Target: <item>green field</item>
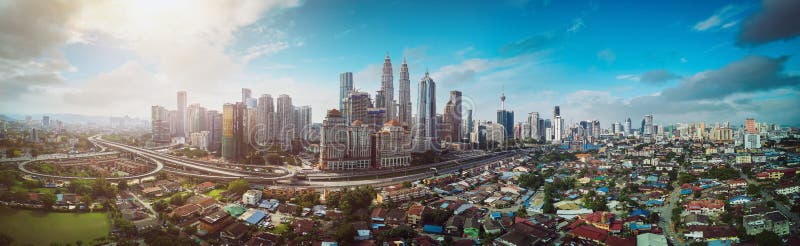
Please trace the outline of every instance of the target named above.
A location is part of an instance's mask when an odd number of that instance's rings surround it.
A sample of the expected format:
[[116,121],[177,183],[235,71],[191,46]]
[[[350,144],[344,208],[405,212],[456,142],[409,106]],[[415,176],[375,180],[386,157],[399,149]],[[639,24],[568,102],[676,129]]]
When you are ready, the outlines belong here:
[[215,189],[206,193],[206,195],[214,198],[218,200],[221,198],[221,193],[225,191],[225,189]]
[[75,245],[76,241],[80,240],[86,245],[93,241],[94,239],[107,236],[110,230],[110,223],[105,213],[93,212],[95,213],[64,213],[50,212],[0,207],[0,233],[8,235],[14,239],[14,245],[30,244],[37,245],[49,245],[54,242],[64,244],[68,243]]

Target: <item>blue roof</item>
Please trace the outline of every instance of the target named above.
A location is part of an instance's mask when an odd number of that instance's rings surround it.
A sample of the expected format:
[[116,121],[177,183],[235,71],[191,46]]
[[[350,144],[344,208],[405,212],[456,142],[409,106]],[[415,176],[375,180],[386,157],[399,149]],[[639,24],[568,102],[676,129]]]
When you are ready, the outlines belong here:
[[253,214],[244,220],[248,223],[251,224],[256,224],[262,220],[263,220],[266,215],[265,213],[259,210],[255,210]]
[[650,212],[646,210],[641,209],[637,209],[633,211],[632,211],[630,215],[633,216],[645,216],[645,217],[649,216]]
[[435,233],[440,234],[444,231],[443,230],[442,226],[434,225],[424,225],[423,228],[423,232],[430,233]]
[[631,230],[647,229],[651,229],[651,225],[649,224],[648,224],[630,223],[629,225]]
[[63,194],[56,194],[57,200],[56,198],[57,202],[61,202],[63,199]]
[[596,189],[598,191],[600,191],[606,193],[610,192],[609,191],[609,188],[605,187],[601,187]]
[[748,202],[753,200],[752,199],[752,198],[745,196],[740,196],[742,195],[734,197],[730,199],[729,198],[729,203],[735,201],[740,200],[744,200]]
[[732,242],[729,240],[711,240],[709,241],[708,242],[708,246],[728,246],[732,245]]
[[372,229],[378,229],[382,227],[384,227],[387,225],[383,224],[372,224]]
[[501,216],[502,218],[502,216],[501,212],[492,212],[491,215],[492,218],[495,219],[499,219]]
[[449,203],[445,202],[446,203],[442,203],[440,207],[440,208],[444,209],[448,207],[449,205]]
[[692,194],[692,190],[690,189],[682,189],[680,193],[681,195],[685,195]]

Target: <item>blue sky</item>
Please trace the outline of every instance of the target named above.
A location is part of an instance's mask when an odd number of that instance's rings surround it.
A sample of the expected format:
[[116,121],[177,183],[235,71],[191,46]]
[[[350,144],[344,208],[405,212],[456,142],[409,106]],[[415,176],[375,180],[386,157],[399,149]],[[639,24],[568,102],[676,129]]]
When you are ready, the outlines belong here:
[[[391,54],[396,78],[403,56],[408,59],[412,81],[412,99],[416,98],[416,85],[427,68],[437,82],[440,105],[444,105],[449,90],[461,90],[476,118],[493,120],[502,91],[508,96],[506,106],[516,112],[518,122],[529,112],[540,112],[548,118],[554,105],[559,105],[568,122],[598,118],[605,128],[630,116],[636,123],[644,114],[653,113],[657,123],[730,121],[740,125],[746,116],[786,125],[800,125],[798,88],[800,72],[798,26],[790,19],[800,15],[800,5],[790,0],[766,4],[756,1],[512,1],[468,1],[454,5],[451,1],[334,1],[240,2],[234,3],[177,1],[166,5],[153,1],[99,5],[73,2],[59,4],[62,14],[43,22],[34,20],[48,14],[42,11],[47,3],[11,2],[2,4],[3,11],[30,13],[16,18],[28,31],[6,26],[1,58],[7,68],[1,82],[7,99],[0,101],[1,111],[12,113],[82,113],[100,115],[128,115],[146,117],[152,104],[175,107],[175,90],[188,89],[190,101],[220,110],[222,103],[238,100],[240,87],[252,88],[255,94],[290,94],[297,105],[312,105],[316,121],[321,121],[324,111],[337,106],[338,74],[347,71],[355,73],[355,87],[373,93],[380,86],[380,66],[387,51]],[[763,25],[780,25],[770,34]]]

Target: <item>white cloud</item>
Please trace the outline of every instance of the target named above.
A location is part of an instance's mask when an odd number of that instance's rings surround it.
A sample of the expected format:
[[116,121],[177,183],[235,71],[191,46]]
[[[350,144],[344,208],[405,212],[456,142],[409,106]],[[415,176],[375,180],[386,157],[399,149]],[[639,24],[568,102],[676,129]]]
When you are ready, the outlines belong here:
[[571,33],[575,33],[579,31],[584,28],[585,28],[585,24],[582,18],[578,18],[573,20],[573,24],[567,30],[567,32]]
[[712,15],[705,19],[696,23],[692,28],[693,30],[698,31],[716,30],[720,29],[726,29],[735,26],[738,20],[730,20],[742,13],[745,9],[744,7],[735,5],[728,5],[718,10]]
[[[303,40],[298,38],[290,40],[287,34],[275,28],[252,24],[278,10],[299,6],[299,1],[215,1],[201,2],[185,0],[167,1],[144,0],[140,1],[16,1],[0,5],[0,19],[12,18],[7,21],[0,21],[0,39],[4,45],[0,49],[0,63],[14,64],[5,68],[26,72],[23,77],[36,78],[36,83],[16,84],[0,81],[0,91],[13,93],[48,92],[55,106],[36,108],[41,112],[90,112],[109,115],[118,115],[124,112],[146,112],[137,116],[145,116],[151,104],[162,103],[166,106],[174,105],[174,90],[186,89],[204,104],[213,101],[202,95],[212,95],[230,87],[232,81],[246,81],[250,75],[243,73],[243,66],[254,59],[291,47],[303,45]],[[56,51],[74,42],[125,49],[136,55],[134,59],[106,73],[94,76],[82,81],[64,82],[60,72],[76,70]],[[260,42],[240,53],[230,49],[241,31],[256,33]],[[26,95],[17,100],[4,102],[4,107],[13,108],[17,105],[32,104]],[[18,72],[7,72],[0,69],[0,78],[15,78],[20,81]],[[158,93],[153,93],[152,88],[159,88]],[[10,62],[4,59],[19,59]],[[38,61],[44,65],[35,65]]]
[[618,80],[624,80],[635,81],[639,81],[640,79],[641,78],[637,75],[633,74],[622,74],[624,75],[619,75],[615,77]]
[[286,49],[290,47],[289,43],[285,41],[280,41],[273,43],[269,43],[251,47],[247,49],[245,53],[241,58],[243,63],[249,63],[250,61],[259,57],[264,56],[278,52]]

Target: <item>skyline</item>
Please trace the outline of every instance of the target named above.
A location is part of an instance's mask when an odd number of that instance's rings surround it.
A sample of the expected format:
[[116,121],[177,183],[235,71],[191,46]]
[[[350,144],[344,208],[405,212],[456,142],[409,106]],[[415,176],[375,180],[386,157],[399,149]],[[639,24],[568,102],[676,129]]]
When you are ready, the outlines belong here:
[[[353,71],[353,86],[373,95],[381,86],[382,56],[388,51],[395,68],[407,57],[411,84],[411,102],[417,102],[417,84],[427,69],[438,86],[437,102],[446,102],[450,90],[462,90],[465,100],[473,100],[475,119],[492,119],[500,104],[500,93],[506,92],[506,108],[520,115],[538,111],[545,118],[552,107],[559,104],[566,123],[592,119],[600,119],[604,126],[652,113],[656,124],[696,121],[741,123],[748,117],[784,125],[800,126],[800,92],[800,63],[795,56],[800,46],[797,27],[788,24],[775,29],[758,28],[775,20],[800,17],[800,3],[779,0],[766,5],[753,1],[711,1],[695,4],[688,2],[654,5],[625,2],[610,3],[529,1],[525,4],[494,5],[479,3],[453,6],[437,3],[381,3],[342,4],[331,2],[282,2],[242,4],[235,6],[208,6],[177,2],[151,9],[153,2],[118,2],[80,6],[80,2],[35,2],[25,1],[0,4],[2,50],[0,54],[4,69],[0,74],[0,109],[10,114],[69,113],[115,116],[130,115],[146,119],[151,105],[175,106],[174,91],[187,90],[188,104],[199,103],[211,109],[221,110],[223,103],[237,101],[241,87],[252,88],[254,98],[262,94],[291,95],[295,105],[311,105],[315,111],[313,122],[321,122],[326,110],[338,107],[339,73]],[[398,88],[399,69],[393,70],[394,88]],[[189,27],[182,25],[186,20],[198,24]],[[45,14],[53,14],[53,18],[40,18]],[[411,11],[422,18],[411,18]]]

